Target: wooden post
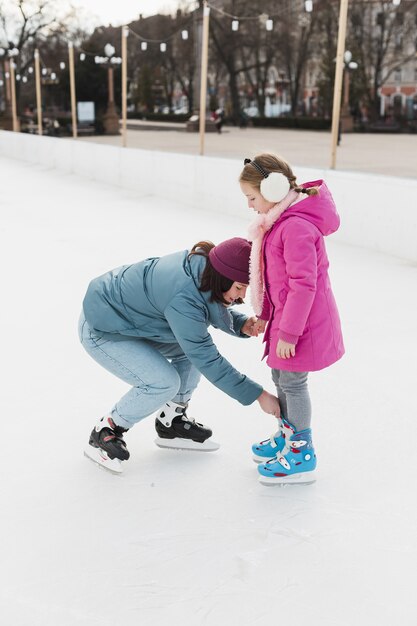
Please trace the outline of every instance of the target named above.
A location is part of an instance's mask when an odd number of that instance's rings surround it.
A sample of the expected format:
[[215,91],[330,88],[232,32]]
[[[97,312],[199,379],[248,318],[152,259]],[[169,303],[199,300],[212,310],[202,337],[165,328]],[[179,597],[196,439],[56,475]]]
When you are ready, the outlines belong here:
[[11,101],[10,80],[10,61],[5,60],[5,77],[6,97],[6,102],[10,103]]
[[14,133],[18,131],[17,111],[16,106],[16,96],[15,73],[15,64],[12,58],[10,61],[10,75],[11,97],[12,111],[13,129]]
[[40,135],[44,134],[43,133],[42,120],[42,109],[41,90],[40,69],[39,56],[39,52],[36,48],[34,53],[35,67],[35,75],[36,89],[37,111],[38,133]]
[[127,26],[122,26],[122,147],[126,147],[127,143],[126,123],[127,117],[127,39],[129,32]]
[[75,73],[74,66],[74,56],[73,43],[69,42],[68,46],[69,56],[69,63],[70,85],[71,102],[72,124],[72,130],[73,138],[76,139],[77,137],[77,124],[76,101]]
[[334,90],[332,121],[331,161],[330,168],[335,170],[336,162],[336,155],[338,134],[339,130],[342,87],[343,77],[344,59],[348,6],[348,0],[340,0],[339,28],[338,33],[336,64]]
[[201,73],[200,96],[199,128],[200,134],[200,155],[204,155],[205,124],[206,120],[206,108],[207,86],[208,47],[209,41],[209,19],[210,9],[207,4],[207,1],[205,0],[203,10],[203,28],[202,51]]

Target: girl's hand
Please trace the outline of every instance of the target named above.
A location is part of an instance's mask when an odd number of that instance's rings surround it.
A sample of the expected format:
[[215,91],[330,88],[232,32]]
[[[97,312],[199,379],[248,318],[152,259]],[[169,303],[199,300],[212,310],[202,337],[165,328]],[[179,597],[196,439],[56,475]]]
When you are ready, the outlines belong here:
[[258,321],[256,317],[249,317],[245,322],[241,328],[241,332],[249,336],[256,337],[258,336],[257,321]]
[[256,324],[257,332],[260,333],[264,333],[267,322],[266,320],[258,319],[257,320]]
[[286,342],[279,338],[276,350],[276,355],[280,358],[287,359],[295,356],[295,344],[293,344]]

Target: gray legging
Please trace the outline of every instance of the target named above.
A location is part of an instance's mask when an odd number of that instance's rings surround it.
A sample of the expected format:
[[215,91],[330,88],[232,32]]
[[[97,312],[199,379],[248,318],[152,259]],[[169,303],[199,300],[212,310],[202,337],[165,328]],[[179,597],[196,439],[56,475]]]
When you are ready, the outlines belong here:
[[290,372],[276,369],[272,369],[272,378],[275,384],[281,410],[281,415],[298,431],[303,430],[310,427],[311,421],[311,403],[307,384],[308,372]]

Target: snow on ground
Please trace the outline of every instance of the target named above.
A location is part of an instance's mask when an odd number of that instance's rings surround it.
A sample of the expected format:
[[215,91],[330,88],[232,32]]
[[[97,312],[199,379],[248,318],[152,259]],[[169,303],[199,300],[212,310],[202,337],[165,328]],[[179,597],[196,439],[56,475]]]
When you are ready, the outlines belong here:
[[[313,430],[319,463],[317,483],[311,486],[264,487],[257,482],[256,466],[251,459],[250,444],[271,434],[275,423],[254,405],[243,407],[203,380],[191,404],[191,414],[212,427],[221,450],[211,454],[161,450],[155,446],[152,416],[127,434],[131,457],[122,477],[109,475],[84,458],[82,452],[93,424],[125,390],[125,385],[97,365],[78,344],[77,321],[88,280],[112,267],[188,247],[202,239],[220,240],[245,233],[249,216],[242,200],[242,220],[182,208],[180,196],[167,202],[4,158],[0,160],[1,190],[2,339],[3,385],[1,405],[3,409],[0,538],[0,620],[5,626],[152,625],[210,626],[307,623],[317,626],[416,625],[416,530],[415,465],[416,415],[416,267],[402,260],[328,242],[332,281],[342,317],[347,354],[339,364],[310,378],[314,407]],[[217,346],[238,368],[273,390],[266,365],[260,362],[261,342],[257,339],[242,341],[214,331]]]

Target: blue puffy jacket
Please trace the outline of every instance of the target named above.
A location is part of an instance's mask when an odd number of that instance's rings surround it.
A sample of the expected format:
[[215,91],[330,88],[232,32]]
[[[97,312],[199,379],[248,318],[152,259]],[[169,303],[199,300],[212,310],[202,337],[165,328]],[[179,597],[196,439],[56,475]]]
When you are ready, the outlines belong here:
[[210,325],[238,337],[246,337],[239,331],[248,317],[217,302],[209,302],[211,292],[199,292],[200,279],[207,260],[201,255],[188,256],[190,251],[185,250],[164,257],[147,259],[132,265],[123,266],[94,279],[89,286],[83,302],[84,314],[90,327],[98,331],[128,335],[155,340],[164,343],[178,343],[192,364],[214,385],[244,405],[252,404],[262,392],[262,387],[235,369],[219,352],[207,330]]

